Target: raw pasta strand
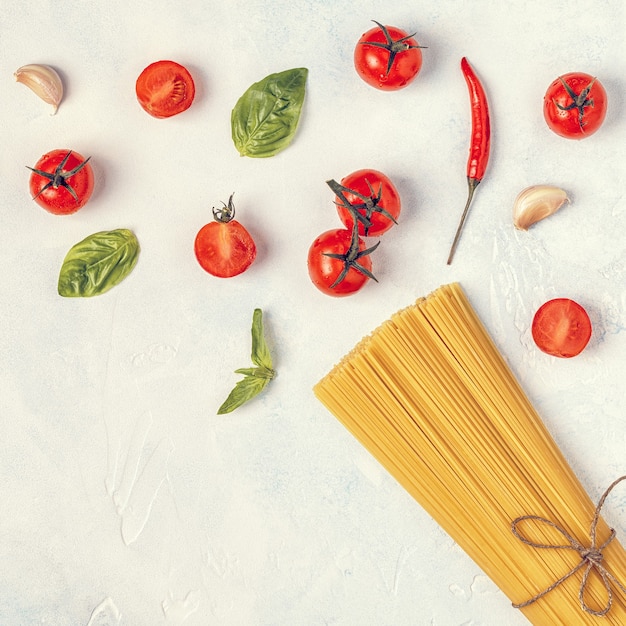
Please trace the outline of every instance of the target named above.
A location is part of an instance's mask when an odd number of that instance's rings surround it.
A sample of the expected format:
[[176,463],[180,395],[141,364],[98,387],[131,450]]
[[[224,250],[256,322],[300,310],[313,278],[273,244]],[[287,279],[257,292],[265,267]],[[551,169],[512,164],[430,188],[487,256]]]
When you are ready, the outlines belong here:
[[[589,527],[596,509],[493,342],[458,284],[444,286],[399,312],[364,339],[314,387],[315,394],[339,420],[492,579],[514,603],[520,603],[538,594],[581,562],[575,550],[537,550],[522,543],[511,531],[511,522],[520,515],[538,515],[554,521],[585,545],[589,545]],[[533,624],[544,626],[596,625],[598,618],[582,610],[578,598],[580,572],[537,601],[521,609]],[[618,580],[626,581],[626,552],[616,540],[605,549],[603,563]],[[601,623],[613,626],[626,624],[626,599],[616,590],[611,611]],[[561,545],[564,537],[548,526],[528,525],[533,541]],[[606,591],[596,576],[590,580],[585,597],[590,605],[604,606]],[[609,536],[609,528],[601,521],[598,526],[599,544]]]

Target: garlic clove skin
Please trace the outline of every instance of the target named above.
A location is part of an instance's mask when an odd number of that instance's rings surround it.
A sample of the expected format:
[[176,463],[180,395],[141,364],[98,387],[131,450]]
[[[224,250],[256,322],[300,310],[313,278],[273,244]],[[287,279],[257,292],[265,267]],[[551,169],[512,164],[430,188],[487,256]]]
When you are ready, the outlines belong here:
[[526,188],[519,193],[514,203],[513,212],[513,222],[515,227],[520,230],[528,230],[532,225],[556,212],[565,202],[569,202],[569,198],[564,190],[558,187],[550,185],[537,185]]
[[53,107],[53,115],[55,114],[63,97],[63,83],[58,73],[50,66],[38,64],[30,64],[20,67],[14,74],[16,81],[25,85],[44,101]]

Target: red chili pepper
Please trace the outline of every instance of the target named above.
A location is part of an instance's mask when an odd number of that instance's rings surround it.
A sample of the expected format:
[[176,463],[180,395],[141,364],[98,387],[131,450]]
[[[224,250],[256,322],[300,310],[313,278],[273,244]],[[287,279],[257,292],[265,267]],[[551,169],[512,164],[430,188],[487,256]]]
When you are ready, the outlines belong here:
[[487,98],[481,83],[464,56],[461,61],[461,68],[469,90],[471,106],[472,131],[469,155],[467,166],[468,197],[449,255],[447,263],[451,264],[475,190],[483,177],[488,163],[490,147],[490,122]]

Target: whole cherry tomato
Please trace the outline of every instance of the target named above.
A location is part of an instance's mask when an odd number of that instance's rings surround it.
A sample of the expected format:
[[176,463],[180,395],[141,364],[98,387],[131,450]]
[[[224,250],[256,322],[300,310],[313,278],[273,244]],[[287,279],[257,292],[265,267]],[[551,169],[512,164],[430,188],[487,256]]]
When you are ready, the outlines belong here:
[[550,129],[562,137],[573,139],[580,139],[590,136],[598,130],[605,119],[607,108],[607,95],[605,89],[598,79],[588,74],[577,72],[572,72],[561,76],[552,82],[545,94],[543,107],[544,117]]
[[587,345],[591,337],[592,327],[588,314],[580,304],[568,298],[557,298],[544,303],[537,311],[532,322],[532,336],[538,348],[544,352],[556,357],[569,358],[578,355]]
[[245,227],[234,219],[235,210],[231,195],[227,204],[223,204],[223,208],[213,208],[214,220],[202,227],[195,238],[194,249],[197,260],[203,269],[214,276],[224,278],[232,277],[242,273],[252,264],[256,257],[256,246],[252,237]]
[[354,65],[359,76],[368,84],[378,89],[390,91],[404,88],[413,81],[421,69],[422,63],[422,56],[421,49],[413,35],[409,35],[404,30],[391,26],[386,26],[374,21],[377,26],[364,33],[359,40],[354,51]]
[[339,185],[334,181],[328,181],[329,186],[336,192],[335,202],[339,216],[342,222],[348,229],[352,228],[354,211],[358,214],[358,221],[359,235],[377,237],[389,230],[396,223],[401,210],[401,203],[399,194],[393,182],[382,172],[372,169],[361,169],[350,174],[341,180]]
[[191,105],[195,96],[195,86],[192,76],[185,67],[173,61],[167,60],[161,60],[148,65],[141,73],[136,82],[136,96],[143,109],[155,118],[167,118],[187,110]]
[[321,291],[326,294],[339,297],[353,294],[362,288],[370,278],[376,280],[372,273],[372,263],[369,255],[379,244],[367,249],[363,240],[358,237],[357,231],[354,227],[352,230],[344,229],[334,229],[326,231],[317,237],[312,244],[308,253],[308,271],[313,284]]
[[57,149],[43,155],[31,170],[29,185],[32,197],[39,205],[51,213],[59,215],[73,214],[85,205],[91,196],[94,188],[94,174],[89,162],[90,157],[86,159],[78,153],[70,150],[62,149]]

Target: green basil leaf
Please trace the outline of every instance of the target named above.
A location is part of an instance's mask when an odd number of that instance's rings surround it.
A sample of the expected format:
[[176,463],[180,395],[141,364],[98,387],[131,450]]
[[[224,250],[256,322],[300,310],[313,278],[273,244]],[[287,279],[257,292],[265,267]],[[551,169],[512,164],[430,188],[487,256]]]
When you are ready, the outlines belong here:
[[262,158],[272,156],[283,150],[291,143],[297,128],[305,96],[308,68],[296,68],[269,75],[249,87],[240,98],[231,113],[231,126],[233,142],[242,156]]
[[262,318],[262,310],[257,308],[253,312],[252,333],[252,360],[257,367],[244,368],[236,369],[235,373],[244,375],[243,379],[238,382],[225,401],[218,410],[218,414],[229,413],[253,398],[260,393],[275,375],[272,365],[272,359],[265,340]]
[[246,376],[237,383],[227,398],[218,410],[217,414],[223,414],[231,412],[259,394],[268,383],[270,378],[260,378],[253,376]]
[[58,294],[64,297],[89,297],[102,294],[121,282],[133,269],[137,261],[140,248],[137,239],[132,231],[125,229],[112,230],[94,233],[72,247],[66,255],[61,268],[58,283]]
[[272,370],[273,366],[272,358],[264,336],[264,332],[261,309],[254,309],[252,328],[252,349],[251,358],[252,362],[261,368]]

